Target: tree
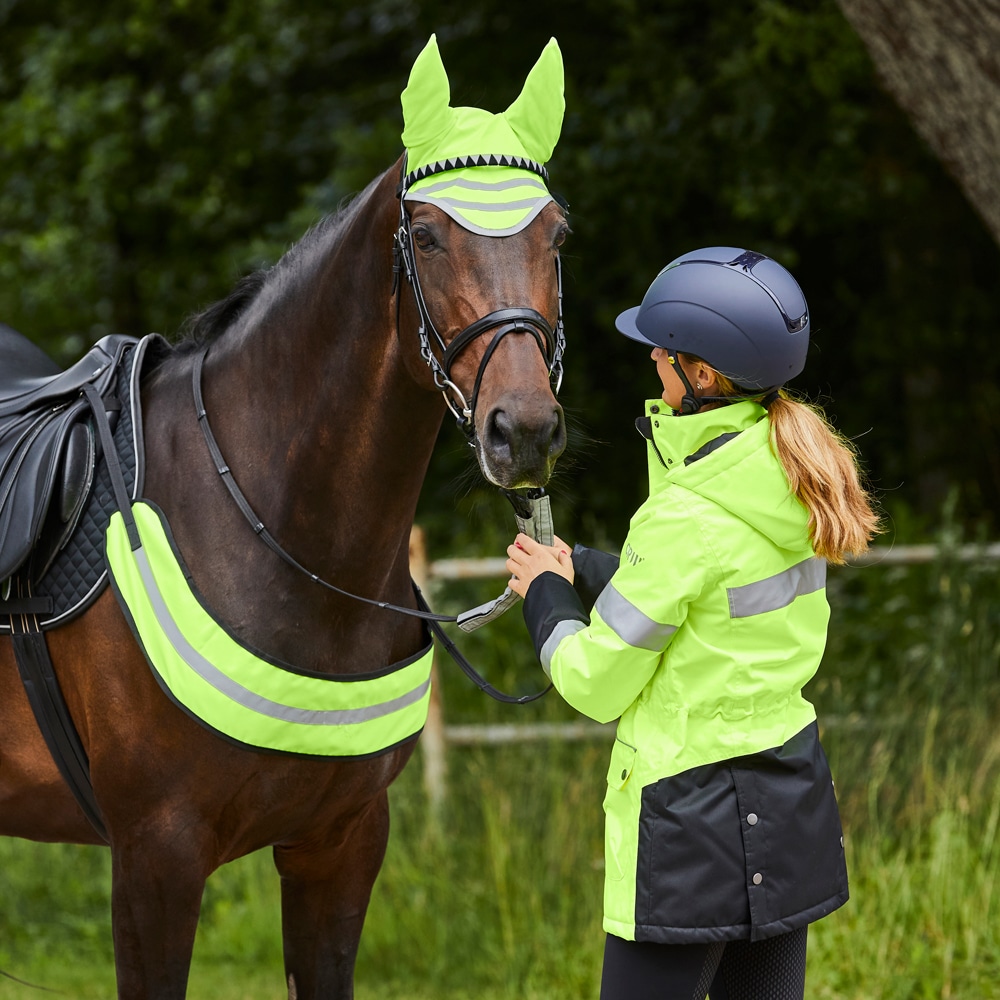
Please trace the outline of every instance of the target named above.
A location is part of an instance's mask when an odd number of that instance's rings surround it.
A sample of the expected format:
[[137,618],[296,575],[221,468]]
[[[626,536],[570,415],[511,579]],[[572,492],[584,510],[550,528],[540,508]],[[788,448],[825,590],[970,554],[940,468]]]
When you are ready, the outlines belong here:
[[954,177],[999,244],[1000,240],[1000,25],[1000,4],[995,0],[837,0],[841,8],[870,51],[881,81],[910,117],[916,129]]

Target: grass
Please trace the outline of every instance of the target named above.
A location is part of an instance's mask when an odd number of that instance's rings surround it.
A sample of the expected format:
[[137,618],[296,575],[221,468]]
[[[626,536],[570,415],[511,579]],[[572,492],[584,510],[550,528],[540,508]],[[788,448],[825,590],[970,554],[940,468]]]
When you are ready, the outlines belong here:
[[[840,798],[851,879],[851,902],[810,929],[808,996],[822,1000],[987,1000],[1000,997],[1000,670],[1000,598],[995,571],[943,563],[929,568],[840,571],[830,582],[836,618],[822,675],[811,685]],[[392,790],[393,831],[385,864],[374,892],[358,961],[358,1000],[511,1000],[596,998],[601,961],[602,799],[607,750],[602,744],[546,744],[450,750],[449,800],[438,818],[429,813],[421,782],[419,753]],[[0,968],[83,1000],[114,997],[109,911],[109,858],[103,850],[0,839]],[[251,1000],[284,996],[278,916],[278,884],[266,851],[220,869],[207,885],[189,992],[191,998]],[[516,621],[493,638],[495,681],[530,688],[536,682],[518,666],[530,661]],[[514,709],[484,705],[449,674],[445,692],[450,721],[512,718]],[[517,720],[572,717],[554,698],[517,716]],[[0,999],[38,997],[34,991],[0,979]]]

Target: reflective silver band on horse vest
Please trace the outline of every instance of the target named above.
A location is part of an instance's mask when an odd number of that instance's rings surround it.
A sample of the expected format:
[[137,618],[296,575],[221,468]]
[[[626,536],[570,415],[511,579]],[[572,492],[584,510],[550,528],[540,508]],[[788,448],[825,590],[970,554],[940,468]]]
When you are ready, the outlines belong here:
[[255,693],[228,676],[198,652],[187,640],[172,617],[154,578],[145,550],[141,548],[133,553],[160,627],[175,649],[194,672],[242,707],[278,719],[309,725],[345,725],[368,721],[388,715],[421,699],[430,687],[429,679],[411,691],[388,702],[350,709],[316,710],[296,708],[269,699]]
[[132,508],[142,545],[132,550],[120,513],[113,515],[106,537],[106,556],[115,592],[159,684],[175,703],[208,728],[232,740],[254,748],[314,756],[359,757],[379,753],[417,734],[425,723],[429,698],[432,651],[429,646],[406,660],[373,673],[335,676],[291,667],[268,659],[243,645],[212,616],[193,589],[177,555],[162,512],[140,500]]
[[744,618],[780,609],[789,605],[798,597],[818,591],[825,587],[826,575],[826,561],[816,557],[811,557],[773,576],[754,583],[727,589],[731,618]]

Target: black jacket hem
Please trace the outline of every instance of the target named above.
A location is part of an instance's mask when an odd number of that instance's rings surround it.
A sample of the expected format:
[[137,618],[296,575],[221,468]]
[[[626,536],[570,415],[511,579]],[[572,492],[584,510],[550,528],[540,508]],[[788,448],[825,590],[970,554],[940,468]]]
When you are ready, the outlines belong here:
[[635,929],[635,941],[668,944],[698,944],[737,940],[747,940],[756,941],[774,937],[800,928],[824,917],[846,903],[850,894],[846,889],[820,903],[795,914],[753,928],[747,923],[716,927],[668,927],[656,925],[637,925]]

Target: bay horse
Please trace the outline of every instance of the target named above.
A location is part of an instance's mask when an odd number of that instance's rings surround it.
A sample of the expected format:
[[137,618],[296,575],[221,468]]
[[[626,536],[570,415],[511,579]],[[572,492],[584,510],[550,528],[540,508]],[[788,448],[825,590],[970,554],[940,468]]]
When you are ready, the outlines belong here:
[[[407,544],[421,486],[446,406],[416,335],[421,320],[414,297],[393,267],[402,160],[303,238],[274,267],[245,280],[228,298],[203,313],[189,340],[171,348],[140,386],[146,441],[145,496],[165,512],[197,590],[237,640],[305,670],[342,675],[369,673],[413,655],[428,642],[421,621],[320,588],[263,544],[225,489],[198,425],[191,393],[193,367],[206,347],[204,401],[216,439],[245,495],[281,544],[312,572],[360,595],[414,608]],[[414,740],[363,759],[320,759],[263,753],[227,742],[190,719],[161,691],[109,587],[83,616],[47,633],[52,662],[89,761],[94,794],[107,829],[112,859],[112,926],[119,999],[178,1000],[184,997],[204,882],[221,865],[269,845],[280,877],[284,960],[288,996],[300,1000],[353,997],[353,969],[367,904],[388,843],[388,788],[413,752]],[[475,235],[430,203],[408,203],[414,259],[426,308],[446,345],[482,317],[522,309],[557,325],[560,309],[558,256],[568,223],[554,200],[521,232],[500,238]],[[485,478],[504,489],[544,485],[565,443],[564,421],[540,338],[522,326],[497,341],[495,324],[468,337],[449,369],[449,384],[474,403],[469,437]],[[100,839],[60,777],[32,716],[7,637],[0,639],[0,835],[52,842],[99,843]]]

